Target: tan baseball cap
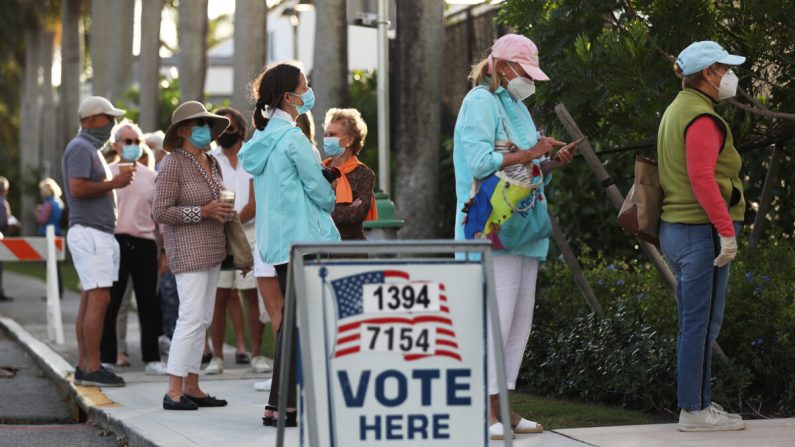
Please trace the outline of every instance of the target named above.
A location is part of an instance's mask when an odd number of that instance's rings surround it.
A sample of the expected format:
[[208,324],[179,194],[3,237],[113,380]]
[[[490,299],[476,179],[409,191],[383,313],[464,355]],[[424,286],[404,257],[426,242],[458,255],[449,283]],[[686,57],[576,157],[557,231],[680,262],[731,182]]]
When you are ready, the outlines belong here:
[[78,109],[78,112],[80,119],[96,115],[101,115],[103,114],[115,117],[120,117],[124,115],[126,111],[114,107],[110,101],[103,97],[99,96],[93,96],[84,100],[80,105]]

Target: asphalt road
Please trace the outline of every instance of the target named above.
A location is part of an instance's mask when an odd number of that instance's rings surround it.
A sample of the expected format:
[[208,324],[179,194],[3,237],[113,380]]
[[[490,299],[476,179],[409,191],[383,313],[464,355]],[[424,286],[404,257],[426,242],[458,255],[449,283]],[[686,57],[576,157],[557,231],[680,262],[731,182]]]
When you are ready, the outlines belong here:
[[[74,407],[55,383],[48,378],[22,347],[0,329],[0,388],[0,446],[51,446],[56,447],[79,446],[120,446],[114,436],[90,424],[76,422]],[[12,377],[5,377],[4,372],[11,372]]]

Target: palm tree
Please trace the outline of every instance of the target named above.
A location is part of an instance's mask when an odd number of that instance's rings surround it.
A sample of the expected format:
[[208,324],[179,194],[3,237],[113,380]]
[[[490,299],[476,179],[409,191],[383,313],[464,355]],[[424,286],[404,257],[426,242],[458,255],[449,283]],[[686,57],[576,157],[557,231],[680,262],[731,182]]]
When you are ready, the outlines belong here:
[[[440,62],[443,58],[443,23],[444,1],[402,0],[397,3],[397,28],[396,57],[393,79],[397,80],[396,91],[401,93],[395,96],[397,104],[395,122],[394,140],[396,149],[397,169],[395,182],[396,204],[406,222],[400,233],[402,238],[432,238],[438,235],[442,224],[437,214],[439,202],[438,184],[441,123],[442,82]],[[448,221],[452,223],[452,215]]]
[[267,2],[260,0],[236,0],[234,22],[234,72],[232,106],[246,114],[253,109],[249,94],[250,90],[248,86],[267,62],[268,37],[267,26]]
[[315,91],[316,103],[313,113],[317,130],[321,131],[326,111],[333,107],[344,107],[348,101],[348,58],[347,15],[346,0],[324,0],[315,2],[316,14],[313,70],[311,74],[312,87]]
[[22,80],[22,96],[20,128],[20,182],[15,186],[21,190],[21,213],[20,220],[23,233],[28,234],[34,226],[33,213],[36,204],[34,195],[22,183],[27,179],[40,177],[40,137],[39,76],[41,66],[39,54],[43,34],[37,28],[30,28],[24,32],[26,36],[25,57],[25,68]]
[[192,0],[190,1],[180,1],[179,6],[178,26],[179,58],[178,68],[179,74],[180,101],[196,100],[203,101],[207,59],[208,4],[208,0]]
[[144,131],[148,132],[157,130],[159,105],[158,96],[160,57],[159,53],[160,47],[160,32],[161,16],[164,0],[142,0],[141,29],[141,45],[139,57],[140,113],[139,124]]

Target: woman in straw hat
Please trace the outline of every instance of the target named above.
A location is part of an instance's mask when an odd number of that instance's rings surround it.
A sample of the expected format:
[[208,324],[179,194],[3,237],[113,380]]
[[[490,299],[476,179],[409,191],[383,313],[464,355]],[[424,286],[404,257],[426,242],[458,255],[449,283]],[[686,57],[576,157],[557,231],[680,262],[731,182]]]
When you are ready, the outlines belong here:
[[177,107],[172,116],[172,123],[164,136],[163,147],[172,154],[163,160],[159,174],[156,179],[156,192],[153,207],[153,217],[164,226],[164,245],[170,268],[175,275],[179,297],[179,315],[169,351],[167,372],[170,376],[168,390],[162,401],[165,410],[195,410],[200,407],[226,406],[226,401],[212,397],[200,389],[198,381],[205,333],[211,322],[221,263],[227,254],[224,227],[225,220],[235,214],[232,205],[218,200],[224,187],[218,162],[208,153],[211,141],[216,139],[229,125],[228,118],[208,112],[200,102],[188,101]]
[[[523,101],[535,92],[535,82],[550,80],[539,66],[538,48],[525,36],[510,34],[501,37],[492,45],[490,55],[473,68],[470,77],[474,88],[465,97],[456,122],[454,138],[454,163],[456,182],[457,208],[455,238],[461,240],[465,239],[463,210],[476,180],[482,180],[501,170],[511,178],[526,182],[529,173],[523,166],[533,164],[533,172],[542,171],[546,173],[571,161],[573,154],[566,150],[559,150],[552,159],[545,158],[554,147],[566,144],[539,133],[531,116]],[[501,328],[507,389],[514,390],[532,323],[536,286],[539,263],[546,258],[549,244],[548,237],[539,240],[525,241],[517,246],[498,244],[493,263],[497,304]],[[542,432],[542,424],[531,421],[512,411],[510,415],[511,429],[506,430],[500,421],[497,373],[493,356],[489,356],[488,368],[489,418],[489,435],[491,439],[503,439],[506,434]],[[538,191],[537,200],[544,200],[543,188]]]

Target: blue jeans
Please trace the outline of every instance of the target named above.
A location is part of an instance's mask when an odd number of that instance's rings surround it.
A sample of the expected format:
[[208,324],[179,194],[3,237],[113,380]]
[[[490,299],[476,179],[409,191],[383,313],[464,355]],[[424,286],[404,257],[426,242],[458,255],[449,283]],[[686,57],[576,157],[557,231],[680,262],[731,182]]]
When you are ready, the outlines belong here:
[[163,333],[170,339],[172,339],[178,317],[179,299],[176,282],[174,274],[169,271],[161,275],[159,285],[159,289],[160,303],[162,315]]
[[[713,267],[713,261],[720,251],[719,237],[712,224],[677,224],[661,222],[660,233],[661,248],[677,280],[676,295],[678,303],[679,331],[677,343],[677,388],[679,408],[693,411],[703,409],[711,405],[711,380],[712,344],[717,337],[723,320],[730,264],[721,268]],[[735,233],[739,234],[740,224],[735,222]]]

